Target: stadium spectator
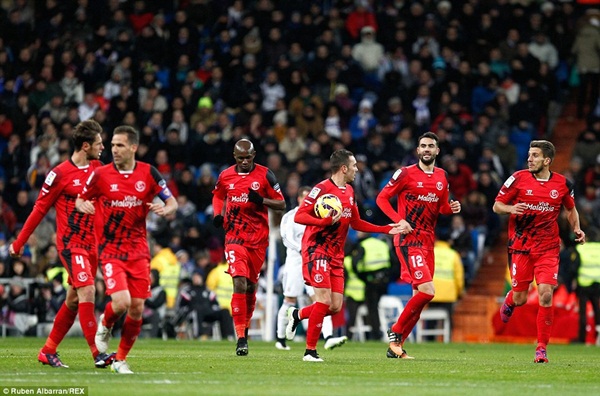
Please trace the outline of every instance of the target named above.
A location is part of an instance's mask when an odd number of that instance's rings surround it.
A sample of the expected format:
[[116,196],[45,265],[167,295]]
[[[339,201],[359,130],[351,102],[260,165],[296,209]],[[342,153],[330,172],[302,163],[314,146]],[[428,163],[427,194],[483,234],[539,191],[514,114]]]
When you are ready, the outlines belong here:
[[144,303],[144,310],[142,316],[143,320],[143,324],[146,324],[150,325],[149,336],[155,338],[161,336],[161,331],[164,331],[163,326],[166,314],[166,294],[163,288],[160,284],[160,275],[157,269],[151,269],[150,274],[151,295]]
[[590,104],[589,114],[593,108],[594,104],[598,102],[600,94],[600,12],[588,12],[585,16],[583,22],[579,28],[574,42],[571,51],[576,58],[576,65],[580,80],[579,91],[577,98],[577,117],[582,118],[586,115],[585,108],[586,104]]

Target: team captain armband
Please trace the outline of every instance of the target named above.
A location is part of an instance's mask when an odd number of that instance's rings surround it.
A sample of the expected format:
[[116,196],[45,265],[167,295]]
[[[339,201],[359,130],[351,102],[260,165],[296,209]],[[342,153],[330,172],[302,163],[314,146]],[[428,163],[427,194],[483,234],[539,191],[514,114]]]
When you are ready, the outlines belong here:
[[158,194],[159,197],[164,201],[173,196],[169,188],[167,187],[166,182],[164,179],[162,180],[160,180],[158,184],[162,189]]

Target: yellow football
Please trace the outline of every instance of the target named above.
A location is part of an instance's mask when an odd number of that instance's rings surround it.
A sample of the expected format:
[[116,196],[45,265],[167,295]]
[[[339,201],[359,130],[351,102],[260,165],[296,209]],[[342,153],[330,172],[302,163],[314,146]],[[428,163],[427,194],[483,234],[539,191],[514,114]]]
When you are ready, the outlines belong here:
[[338,213],[342,211],[342,204],[339,198],[332,194],[325,194],[318,197],[314,205],[314,209],[316,216],[322,218],[326,218],[334,215],[334,211]]

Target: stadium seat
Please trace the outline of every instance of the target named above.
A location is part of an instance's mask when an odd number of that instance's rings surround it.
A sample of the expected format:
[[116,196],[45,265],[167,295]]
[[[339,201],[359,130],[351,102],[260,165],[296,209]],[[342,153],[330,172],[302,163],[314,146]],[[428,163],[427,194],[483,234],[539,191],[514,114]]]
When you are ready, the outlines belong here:
[[[397,320],[404,309],[404,304],[399,296],[391,295],[385,295],[381,297],[378,306],[378,312],[380,321],[381,331],[383,335],[382,341],[388,342],[387,335],[387,331]],[[406,340],[415,341],[412,332]]]
[[[416,342],[420,343],[424,341],[424,337],[429,336],[442,336],[444,343],[450,343],[450,317],[447,310],[439,308],[424,309],[416,326]],[[428,329],[427,322],[432,322],[431,326]]]
[[353,335],[352,339],[355,341],[366,342],[366,333],[372,330],[371,326],[365,323],[368,313],[368,309],[366,304],[361,304],[357,310],[355,322],[354,326],[350,327],[349,330]]

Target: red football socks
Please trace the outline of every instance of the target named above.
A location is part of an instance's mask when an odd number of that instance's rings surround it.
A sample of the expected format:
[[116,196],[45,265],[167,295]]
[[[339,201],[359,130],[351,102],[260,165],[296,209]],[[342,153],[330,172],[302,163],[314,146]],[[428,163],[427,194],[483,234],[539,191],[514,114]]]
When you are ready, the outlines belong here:
[[329,305],[319,302],[315,302],[313,305],[314,307],[308,318],[308,327],[306,337],[306,349],[315,350],[321,333],[322,325],[323,320],[329,311]]
[[553,325],[553,318],[554,314],[552,306],[548,307],[544,307],[540,306],[538,310],[537,319],[537,328],[538,346],[546,347],[549,342],[550,337]]
[[95,307],[93,302],[80,302],[78,306],[79,316],[79,321],[81,325],[84,336],[89,346],[94,358],[98,355],[98,351],[95,345],[95,335],[97,328],[97,323],[94,311]]
[[104,313],[104,320],[102,324],[106,327],[111,329],[114,325],[119,319],[121,315],[117,315],[114,311],[112,307],[112,302],[108,302],[105,308]]
[[404,339],[410,334],[418,321],[421,313],[426,304],[430,302],[433,299],[434,295],[421,292],[418,292],[409,300],[398,320],[392,327],[392,331],[399,334],[402,334]]
[[302,320],[310,317],[311,314],[314,308],[315,304],[314,303],[304,307],[298,311],[298,316],[300,320]]
[[141,331],[143,319],[136,320],[132,319],[129,315],[126,315],[121,334],[120,342],[117,351],[115,359],[118,360],[125,360],[134,343]]
[[250,329],[250,325],[254,310],[255,310],[256,302],[256,295],[257,294],[254,293],[250,294],[246,294],[246,327]]
[[42,350],[42,353],[47,354],[55,354],[57,347],[64,338],[72,326],[77,315],[77,311],[72,311],[63,303],[57,314],[51,331]]
[[231,302],[232,314],[235,329],[236,333],[238,339],[245,337],[245,331],[247,324],[247,305],[246,294],[238,293],[233,293]]
[[515,307],[515,303],[513,299],[513,292],[511,289],[507,294],[504,302],[510,307]]

